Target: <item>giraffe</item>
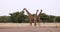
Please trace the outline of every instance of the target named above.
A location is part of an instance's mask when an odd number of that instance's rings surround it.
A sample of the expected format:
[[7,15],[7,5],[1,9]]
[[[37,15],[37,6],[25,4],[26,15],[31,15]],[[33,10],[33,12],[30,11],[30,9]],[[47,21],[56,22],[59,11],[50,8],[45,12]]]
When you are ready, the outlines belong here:
[[34,13],[34,26],[38,25],[36,24],[37,22],[37,17],[38,9],[35,15]]
[[42,20],[40,18],[42,11],[41,9],[40,12],[37,16],[37,14],[39,10],[37,10],[36,14],[34,16],[34,26],[36,26],[37,21],[39,26],[40,26],[40,21]]
[[[39,14],[37,16],[37,20],[39,27],[40,25],[40,21],[41,21],[40,17],[42,13],[43,10],[41,9]],[[37,11],[39,11],[38,9]]]
[[32,25],[33,20],[32,22],[33,18],[33,17],[31,13],[30,14],[26,8],[24,8],[23,11],[25,10],[29,16],[29,20],[31,27]]
[[[40,12],[38,16],[37,14],[39,10],[37,10],[36,15],[35,13],[33,17],[32,14],[28,12],[29,11],[25,8],[24,7],[23,12],[25,10],[29,16],[29,20],[31,27],[32,25],[33,20],[32,22],[33,19],[34,21],[34,25],[35,27],[37,22],[38,22],[39,25],[40,21],[40,16],[39,15],[41,15],[42,9],[41,12]],[[37,20],[38,20],[39,21],[37,21]]]

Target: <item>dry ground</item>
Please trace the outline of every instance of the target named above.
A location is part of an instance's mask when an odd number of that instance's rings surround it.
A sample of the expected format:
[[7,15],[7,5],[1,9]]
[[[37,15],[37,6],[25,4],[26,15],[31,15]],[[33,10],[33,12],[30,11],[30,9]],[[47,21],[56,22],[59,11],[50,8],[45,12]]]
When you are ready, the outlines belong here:
[[[21,27],[22,26],[23,27],[27,27],[31,25],[28,23],[0,23],[0,28],[3,27]],[[56,26],[60,27],[60,23],[40,23],[40,27],[45,27],[43,26],[48,27],[48,26],[51,27],[56,27]],[[34,26],[34,22],[33,25],[31,26]],[[38,22],[37,25],[38,27]]]
[[60,32],[60,23],[40,23],[40,26],[37,25],[36,27],[28,25],[30,24],[28,23],[20,23],[22,24],[16,23],[0,23],[0,32]]

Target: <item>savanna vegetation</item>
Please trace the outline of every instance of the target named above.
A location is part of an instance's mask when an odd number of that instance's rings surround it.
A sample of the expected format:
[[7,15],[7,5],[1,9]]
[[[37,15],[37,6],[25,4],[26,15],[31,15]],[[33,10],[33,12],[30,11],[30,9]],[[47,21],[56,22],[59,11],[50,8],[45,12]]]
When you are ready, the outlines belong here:
[[[0,16],[0,23],[28,23],[29,22],[28,19],[28,15],[26,15],[25,16],[24,11],[20,11],[22,12],[17,12],[9,13],[10,16]],[[41,16],[40,16],[42,21],[40,21],[44,23],[47,22],[52,23],[56,22],[60,22],[60,16],[47,15],[48,14],[42,13]]]

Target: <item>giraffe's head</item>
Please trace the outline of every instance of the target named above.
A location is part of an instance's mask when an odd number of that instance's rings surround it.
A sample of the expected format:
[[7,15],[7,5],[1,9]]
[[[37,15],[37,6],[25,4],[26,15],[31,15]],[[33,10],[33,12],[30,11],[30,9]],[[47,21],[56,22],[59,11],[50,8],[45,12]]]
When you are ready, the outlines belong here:
[[27,10],[25,7],[23,10]]
[[37,12],[39,11],[38,9]]
[[43,11],[41,8],[41,13]]
[[37,10],[36,12],[36,16],[37,14],[39,10]]

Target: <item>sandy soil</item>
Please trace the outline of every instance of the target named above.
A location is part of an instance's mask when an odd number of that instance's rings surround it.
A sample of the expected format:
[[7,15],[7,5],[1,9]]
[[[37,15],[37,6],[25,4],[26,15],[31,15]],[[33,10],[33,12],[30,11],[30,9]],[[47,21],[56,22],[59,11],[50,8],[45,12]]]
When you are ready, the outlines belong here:
[[[29,26],[29,23],[20,23],[22,24],[16,23],[0,23],[0,32],[60,32],[60,27],[59,28],[58,26],[60,26],[60,24],[60,23],[41,23],[40,26],[35,26],[37,27],[31,26]],[[56,26],[57,24],[57,27]]]
[[48,27],[14,27],[16,28],[12,27],[14,28],[6,28],[0,29],[0,32],[60,32],[60,28]]
[[[22,27],[20,26],[25,27],[30,26],[30,24],[28,23],[0,23],[0,27]],[[47,26],[51,27],[55,26],[53,27],[57,26],[60,27],[60,23],[40,23],[40,25],[38,25],[38,24],[37,22],[37,26],[41,26],[44,27],[42,26],[49,27]],[[31,25],[34,26],[34,23]]]

